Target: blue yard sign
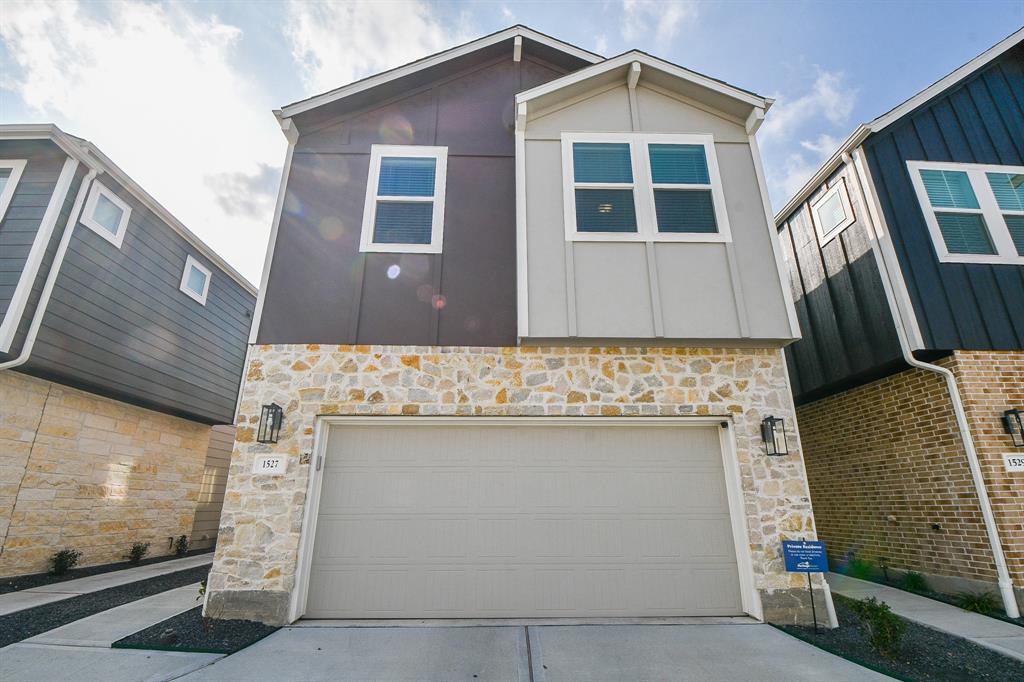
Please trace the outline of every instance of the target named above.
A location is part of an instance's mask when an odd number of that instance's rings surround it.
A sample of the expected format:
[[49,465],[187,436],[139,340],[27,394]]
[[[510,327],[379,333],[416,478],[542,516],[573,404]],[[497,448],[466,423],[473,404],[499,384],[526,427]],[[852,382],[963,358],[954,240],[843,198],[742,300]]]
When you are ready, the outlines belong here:
[[782,541],[782,548],[786,571],[806,573],[827,572],[828,568],[825,545],[822,541]]

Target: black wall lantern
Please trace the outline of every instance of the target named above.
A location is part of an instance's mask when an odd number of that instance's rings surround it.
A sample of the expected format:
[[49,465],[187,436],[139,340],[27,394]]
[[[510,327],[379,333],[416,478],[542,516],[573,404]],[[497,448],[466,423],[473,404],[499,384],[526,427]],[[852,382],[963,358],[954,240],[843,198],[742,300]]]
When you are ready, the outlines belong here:
[[1010,436],[1015,447],[1024,447],[1024,411],[1017,409],[1005,410],[1002,420],[1006,431]]
[[279,436],[281,426],[283,422],[283,411],[281,407],[275,403],[263,406],[256,440],[259,443],[277,443]]
[[761,433],[767,455],[772,456],[777,456],[788,455],[788,449],[784,422],[783,418],[777,418],[770,415],[761,420]]

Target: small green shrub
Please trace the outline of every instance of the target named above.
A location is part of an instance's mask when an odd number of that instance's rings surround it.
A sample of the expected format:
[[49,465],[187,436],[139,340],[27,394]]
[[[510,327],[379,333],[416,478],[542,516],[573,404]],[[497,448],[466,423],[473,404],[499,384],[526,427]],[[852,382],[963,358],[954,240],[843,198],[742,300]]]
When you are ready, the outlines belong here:
[[185,535],[181,535],[176,540],[174,544],[174,551],[177,556],[183,556],[188,553],[189,545],[189,538]]
[[82,552],[71,548],[65,548],[53,554],[50,559],[52,566],[50,573],[56,576],[63,575],[76,566],[82,556]]
[[894,658],[899,652],[902,640],[906,632],[907,625],[901,618],[892,612],[888,604],[872,597],[867,599],[854,601],[850,604],[851,608],[858,617],[859,627],[872,647],[879,655],[889,658]]
[[985,591],[976,593],[966,592],[962,592],[955,595],[957,605],[964,610],[970,611],[984,615],[988,615],[998,610],[1000,605],[999,599],[994,593]]
[[198,595],[195,601],[201,601],[204,597],[206,593],[206,581],[205,579],[200,582],[198,590]]
[[129,563],[138,565],[142,559],[149,551],[150,543],[146,542],[134,542],[127,556]]
[[870,578],[874,573],[874,565],[868,560],[851,557],[847,565],[847,574],[852,577],[861,579]]
[[904,574],[900,582],[900,587],[905,590],[913,592],[927,592],[929,588],[926,580],[921,573],[911,571]]

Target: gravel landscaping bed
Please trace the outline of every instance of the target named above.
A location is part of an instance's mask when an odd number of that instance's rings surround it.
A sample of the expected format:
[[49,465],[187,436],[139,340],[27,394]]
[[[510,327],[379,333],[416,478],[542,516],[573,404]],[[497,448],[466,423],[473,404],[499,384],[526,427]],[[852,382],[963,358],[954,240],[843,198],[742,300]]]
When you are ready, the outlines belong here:
[[105,610],[175,588],[195,583],[206,579],[210,569],[209,564],[73,597],[20,611],[0,617],[0,648]]
[[[131,568],[165,562],[183,557],[172,554],[144,559],[138,564],[132,564],[127,561],[72,569],[58,577],[47,573],[29,574],[25,575],[0,578],[0,594],[8,593],[32,588],[45,586],[70,580]],[[189,557],[208,553],[212,555],[213,549],[209,548],[187,552],[184,556]]]
[[204,619],[201,614],[202,608],[196,607],[114,642],[111,647],[120,648],[231,654],[262,639],[281,628],[252,621],[242,620]]
[[811,627],[787,625],[776,625],[782,630],[822,649],[898,679],[916,682],[961,682],[968,680],[983,682],[1003,682],[1009,680],[1024,680],[1024,662],[1010,658],[961,638],[935,630],[906,619],[907,629],[900,653],[895,659],[887,659],[874,652],[858,627],[858,618],[848,605],[850,600],[834,593],[834,602],[841,627],[831,630],[821,628],[816,635]]

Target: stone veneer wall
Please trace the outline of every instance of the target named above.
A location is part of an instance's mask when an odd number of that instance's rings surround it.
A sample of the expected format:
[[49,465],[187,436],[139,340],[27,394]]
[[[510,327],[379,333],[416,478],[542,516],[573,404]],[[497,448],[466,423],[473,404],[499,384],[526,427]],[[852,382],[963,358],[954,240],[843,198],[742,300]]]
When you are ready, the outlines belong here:
[[210,427],[98,396],[12,371],[1,371],[0,376],[0,577],[48,570],[48,558],[57,550],[68,546],[83,551],[81,566],[121,561],[134,541],[151,542],[150,555],[169,554],[169,538],[190,533],[206,457]]
[[[289,597],[295,583],[296,564],[310,465],[300,463],[300,455],[311,452],[317,415],[420,415],[557,416],[720,415],[734,419],[755,584],[761,592],[767,620],[809,619],[803,575],[786,573],[780,555],[781,539],[810,539],[815,535],[784,358],[778,349],[638,348],[479,348],[293,345],[253,346],[245,383],[213,571],[210,577],[206,611],[221,617],[252,618],[274,623],[286,622]],[[769,413],[784,417],[792,439],[790,457],[765,458],[759,432],[760,420]],[[275,446],[254,443],[261,405],[275,401],[284,408],[285,418],[279,441]],[[251,475],[255,456],[272,452],[287,457],[287,473],[280,478]]]
[[[995,568],[974,486],[944,381],[936,374],[915,368],[797,408],[819,536],[827,542],[833,562],[842,563],[851,553],[875,563],[883,557],[892,568],[924,572],[936,588],[951,591],[966,589],[995,589]],[[1019,601],[1024,602],[1024,474],[1006,474],[1002,456],[1014,449],[999,419],[1006,408],[1024,406],[1024,352],[988,352],[958,351],[936,363],[953,370],[959,385]]]

